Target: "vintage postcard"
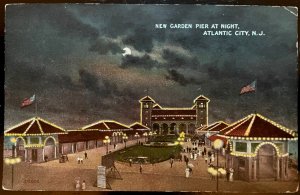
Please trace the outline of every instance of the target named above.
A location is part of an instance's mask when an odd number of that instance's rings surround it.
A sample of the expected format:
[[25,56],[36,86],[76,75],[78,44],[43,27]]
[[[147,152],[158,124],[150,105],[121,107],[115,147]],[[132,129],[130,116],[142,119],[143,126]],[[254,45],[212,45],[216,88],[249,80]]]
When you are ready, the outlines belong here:
[[252,192],[281,193],[298,191],[298,177],[297,72],[298,62],[297,27],[298,9],[294,7],[276,6],[167,5],[75,4],[12,4],[5,7],[5,94],[3,172],[2,190],[17,191],[129,191]]

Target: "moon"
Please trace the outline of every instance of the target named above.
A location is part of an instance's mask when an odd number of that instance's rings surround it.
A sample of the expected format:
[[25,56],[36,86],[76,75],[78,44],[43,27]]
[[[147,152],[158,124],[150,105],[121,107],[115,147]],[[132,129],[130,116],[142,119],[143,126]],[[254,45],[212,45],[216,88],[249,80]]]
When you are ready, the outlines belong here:
[[125,52],[121,54],[124,56],[131,55],[131,49],[127,47],[126,47],[122,50]]

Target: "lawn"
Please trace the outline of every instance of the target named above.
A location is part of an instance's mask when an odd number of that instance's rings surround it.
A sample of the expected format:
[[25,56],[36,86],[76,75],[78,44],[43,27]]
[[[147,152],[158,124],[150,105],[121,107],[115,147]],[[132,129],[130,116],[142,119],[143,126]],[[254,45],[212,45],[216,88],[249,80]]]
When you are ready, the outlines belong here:
[[145,162],[148,163],[155,163],[164,161],[169,159],[172,157],[176,157],[180,155],[181,147],[180,145],[175,146],[163,147],[152,147],[146,146],[139,145],[128,148],[120,150],[121,151],[116,152],[115,157],[116,160],[124,162],[129,162],[130,157],[135,163],[141,162],[145,161],[142,159],[137,157],[147,157]]
[[174,135],[165,135],[161,136],[157,136],[153,137],[151,140],[148,141],[155,142],[175,142],[177,140],[178,136]]

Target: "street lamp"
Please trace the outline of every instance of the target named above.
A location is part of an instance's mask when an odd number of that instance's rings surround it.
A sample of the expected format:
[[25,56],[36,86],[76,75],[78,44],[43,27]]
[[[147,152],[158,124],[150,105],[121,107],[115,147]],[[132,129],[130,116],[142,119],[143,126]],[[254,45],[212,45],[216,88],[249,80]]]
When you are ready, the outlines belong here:
[[21,158],[17,157],[14,156],[16,156],[15,151],[15,144],[17,140],[13,137],[9,140],[13,143],[12,151],[13,149],[12,153],[12,157],[10,158],[5,158],[4,160],[5,164],[10,165],[11,165],[12,169],[12,188],[13,190],[14,176],[14,164],[17,164],[21,162]]
[[125,144],[125,149],[126,147],[126,142],[128,138],[129,137],[125,134],[127,133],[124,133],[122,139],[123,137],[123,140]]
[[177,143],[181,145],[183,144],[184,140],[184,138],[180,137],[178,137],[177,140],[178,142]]
[[106,154],[108,154],[108,146],[110,142],[110,140],[109,136],[105,136],[105,139],[102,141],[106,144],[107,148]]
[[138,138],[141,136],[136,132],[137,133],[133,136],[137,139],[137,144],[138,142]]
[[143,135],[145,138],[145,143],[146,141],[146,137],[147,139],[148,133],[146,132],[144,132]]
[[[216,139],[213,143],[214,150],[215,148],[217,151],[217,171],[219,167],[218,161],[218,157],[219,151],[223,146],[224,143],[223,142],[221,139]],[[217,180],[217,193],[218,191],[218,174],[216,174]]]
[[149,138],[151,141],[152,137],[153,134],[151,130],[148,135],[149,135]]

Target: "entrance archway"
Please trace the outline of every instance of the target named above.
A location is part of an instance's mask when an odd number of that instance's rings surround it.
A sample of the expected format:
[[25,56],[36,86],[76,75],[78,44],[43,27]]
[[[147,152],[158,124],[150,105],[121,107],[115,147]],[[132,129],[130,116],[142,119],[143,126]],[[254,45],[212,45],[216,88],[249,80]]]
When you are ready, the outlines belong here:
[[16,143],[16,156],[21,158],[23,162],[24,160],[25,162],[25,146],[24,148],[25,144],[25,140],[22,138],[17,138]]
[[170,126],[170,134],[175,134],[176,132],[176,123],[171,123]]
[[179,125],[179,133],[183,132],[186,133],[186,124],[182,123]]
[[273,146],[269,144],[264,144],[266,145],[262,145],[258,150],[257,156],[258,158],[258,165],[257,174],[259,179],[265,179],[276,178],[276,158],[277,160],[276,152],[274,146]]
[[152,126],[152,130],[156,132],[157,134],[159,132],[160,126],[158,123],[154,123]]
[[48,137],[48,139],[47,137],[45,141],[44,152],[44,156],[45,160],[47,157],[47,160],[51,160],[55,159],[55,151],[56,153],[55,146],[56,148],[55,143],[55,141],[53,137]]
[[163,135],[167,135],[168,133],[168,125],[164,123],[163,125],[162,123],[162,133]]
[[188,125],[188,134],[194,134],[195,132],[195,128],[196,130],[195,125],[196,124],[192,124],[192,123]]

